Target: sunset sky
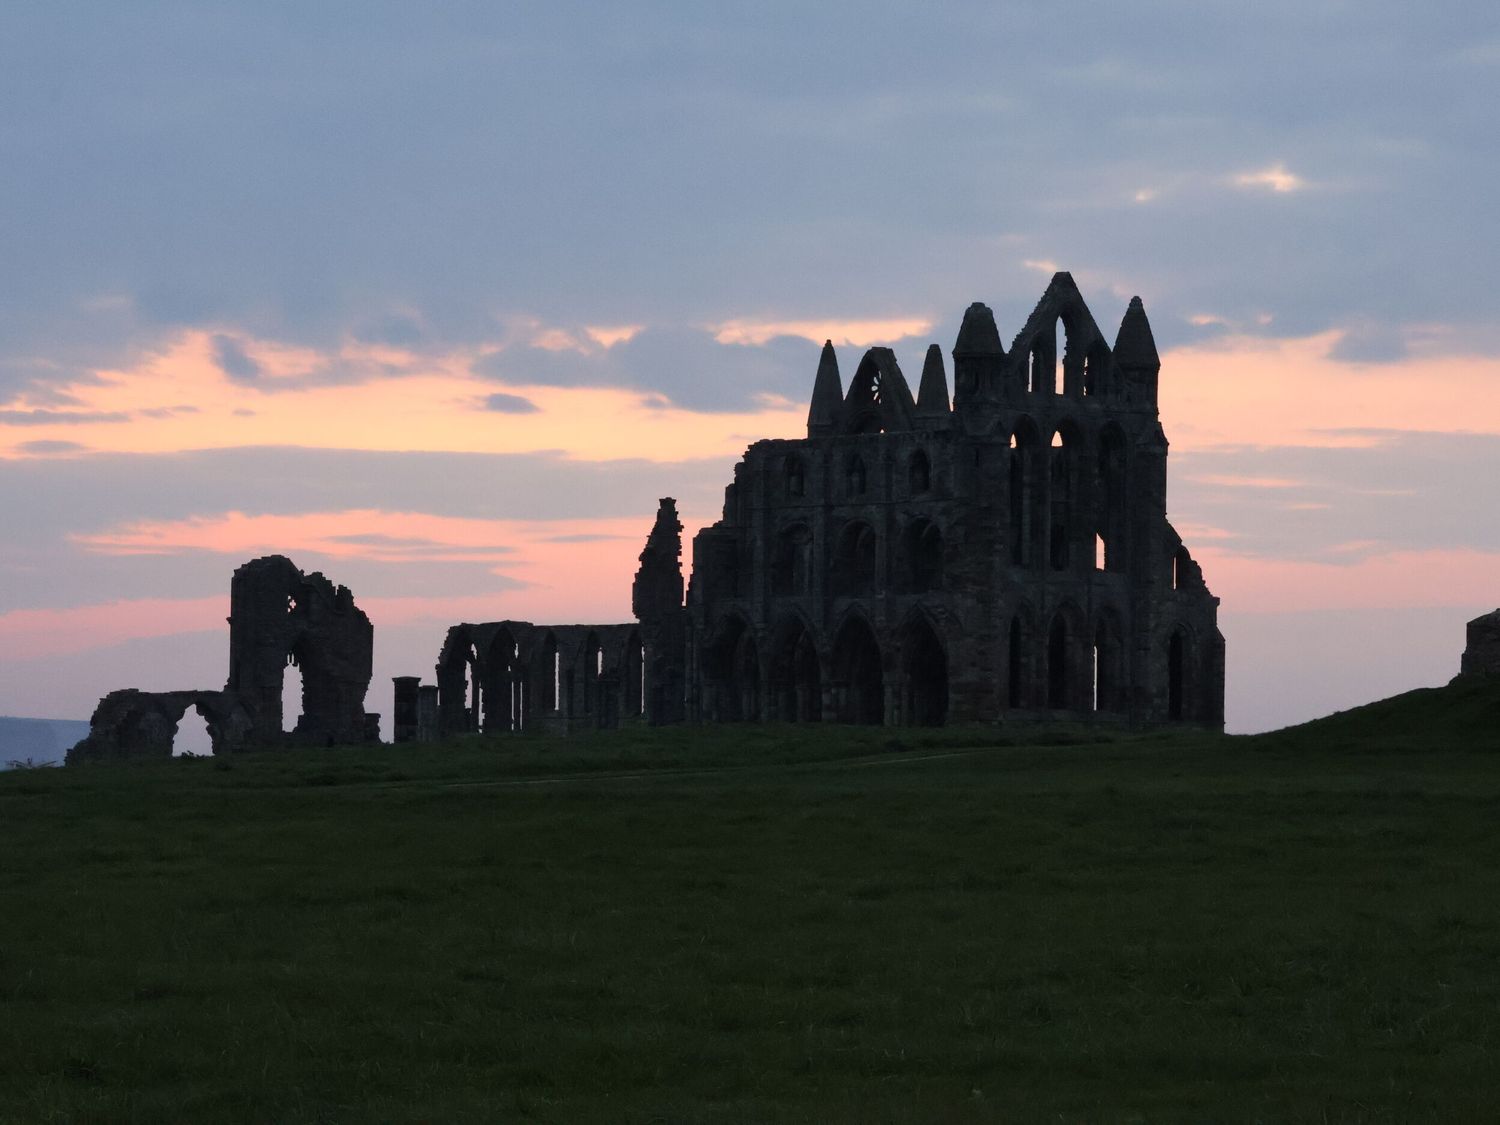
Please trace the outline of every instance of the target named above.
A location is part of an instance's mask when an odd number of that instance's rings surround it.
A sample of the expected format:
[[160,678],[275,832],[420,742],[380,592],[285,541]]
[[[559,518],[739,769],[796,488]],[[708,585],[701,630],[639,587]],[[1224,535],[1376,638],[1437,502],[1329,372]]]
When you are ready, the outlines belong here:
[[735,460],[750,440],[801,434],[821,341],[833,338],[847,380],[865,346],[889,344],[914,383],[928,342],[950,350],[965,306],[990,303],[1007,345],[1056,269],[1069,269],[1109,336],[1133,294],[1142,295],[1163,355],[1161,405],[1170,453],[1169,512],[1223,603],[1229,730],[1264,730],[1453,676],[1467,619],[1500,605],[1500,129],[1500,5],[1396,2],[865,4],[74,3],[0,5],[0,714],[83,719],[111,688],[220,687],[227,671],[228,577],[243,560],[278,552],[351,588],[377,627],[370,709],[389,715],[391,674],[430,674],[446,626],[460,620],[614,621],[629,618],[629,580],[659,496],[676,495],[690,532],[715,517]]

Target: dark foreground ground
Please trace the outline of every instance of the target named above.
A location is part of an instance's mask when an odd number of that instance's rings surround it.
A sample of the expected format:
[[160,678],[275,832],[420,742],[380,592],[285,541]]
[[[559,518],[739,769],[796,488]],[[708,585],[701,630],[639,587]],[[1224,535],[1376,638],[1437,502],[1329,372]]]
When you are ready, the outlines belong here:
[[1416,695],[1265,738],[1033,739],[974,729],[919,734],[786,728],[640,732],[562,742],[521,739],[425,750],[325,751],[0,775],[0,1121],[638,1122],[1327,1121],[1495,1120],[1500,1097],[1500,697],[1468,688]]

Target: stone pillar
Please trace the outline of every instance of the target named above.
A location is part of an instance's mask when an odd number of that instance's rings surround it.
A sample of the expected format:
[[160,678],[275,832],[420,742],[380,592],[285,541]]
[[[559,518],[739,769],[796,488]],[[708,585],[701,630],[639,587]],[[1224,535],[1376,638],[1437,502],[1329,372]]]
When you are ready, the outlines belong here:
[[416,741],[425,743],[437,741],[439,736],[438,688],[434,685],[422,685],[418,688],[416,722]]
[[418,701],[420,677],[414,676],[393,677],[394,692],[392,741],[398,744],[417,740],[418,731]]

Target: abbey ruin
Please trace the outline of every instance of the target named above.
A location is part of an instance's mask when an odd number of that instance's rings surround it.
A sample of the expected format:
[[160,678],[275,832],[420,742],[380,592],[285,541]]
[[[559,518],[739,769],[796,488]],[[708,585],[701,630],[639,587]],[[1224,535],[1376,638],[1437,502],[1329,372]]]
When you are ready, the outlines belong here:
[[396,682],[397,740],[466,732],[615,726],[629,716],[652,723],[765,721],[909,724],[1059,720],[1223,727],[1224,642],[1217,625],[1217,601],[1166,514],[1167,441],[1157,417],[1158,355],[1141,299],[1132,299],[1111,347],[1068,273],[1057,273],[1007,352],[987,306],[970,305],[953,349],[953,395],[938,345],[929,347],[915,396],[889,348],[869,348],[845,390],[834,347],[826,343],[815,375],[805,438],[758,441],[747,450],[725,492],[722,518],[696,535],[685,598],[676,502],[663,499],[632,589],[636,624],[548,626],[516,621],[455,625],[441,647],[435,690],[408,676]]
[[[662,499],[633,584],[634,623],[543,625],[510,620],[451,626],[439,653],[435,686],[409,675],[395,678],[391,735],[397,743],[466,733],[611,728],[623,723],[830,722],[903,725],[1069,720],[1139,726],[1178,723],[1223,730],[1224,640],[1217,626],[1217,601],[1166,514],[1167,442],[1157,416],[1158,354],[1140,298],[1131,301],[1111,347],[1068,273],[1057,273],[1007,353],[989,307],[970,305],[954,345],[952,397],[940,347],[929,347],[915,397],[890,348],[869,348],[845,389],[833,344],[825,344],[813,382],[806,438],[761,440],[748,448],[725,491],[722,517],[693,539],[691,582],[683,584],[681,525],[673,498]],[[215,752],[301,744],[328,745],[378,740],[379,715],[364,713],[373,644],[372,626],[347,589],[272,555],[240,566],[231,581],[230,673],[224,689],[152,693],[128,689],[105,696],[69,760],[170,755],[178,724],[189,707],[204,715]],[[282,682],[289,662],[303,671],[303,711],[292,731],[283,733]]]

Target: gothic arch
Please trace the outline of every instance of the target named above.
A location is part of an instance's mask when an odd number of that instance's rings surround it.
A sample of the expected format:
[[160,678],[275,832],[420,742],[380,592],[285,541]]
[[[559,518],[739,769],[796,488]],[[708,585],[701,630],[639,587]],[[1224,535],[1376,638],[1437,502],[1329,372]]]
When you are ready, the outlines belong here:
[[1196,683],[1194,660],[1197,648],[1195,635],[1189,626],[1182,622],[1176,622],[1168,629],[1165,647],[1166,713],[1169,720],[1180,721],[1192,717]]
[[1009,710],[1024,709],[1033,705],[1034,698],[1035,638],[1035,614],[1029,603],[1023,601],[1014,607],[1007,619],[1003,641],[1004,649],[1002,691],[1002,708]]
[[1011,565],[1026,567],[1033,565],[1036,553],[1035,548],[1036,530],[1039,519],[1039,507],[1036,500],[1042,446],[1040,434],[1034,420],[1023,414],[1016,421],[1011,431],[1008,473],[1008,533]]
[[949,706],[949,675],[947,653],[940,631],[929,615],[918,609],[910,613],[898,634],[900,662],[901,714],[906,725],[937,726],[946,722]]
[[1072,602],[1064,602],[1053,614],[1049,622],[1045,649],[1046,685],[1046,705],[1049,710],[1079,710],[1084,683],[1082,654],[1084,650],[1084,616]]
[[839,722],[878,725],[884,722],[884,679],[883,656],[873,628],[861,612],[849,612],[835,635],[830,664],[830,683],[835,717]]
[[787,612],[780,616],[771,630],[768,648],[768,700],[771,719],[783,722],[815,722],[821,720],[823,707],[823,664],[815,631],[805,616],[799,612]]
[[722,618],[713,633],[705,655],[705,670],[711,693],[712,720],[734,722],[758,720],[760,715],[760,671],[759,650],[753,629],[745,617],[737,611],[731,611]]
[[1125,713],[1128,709],[1128,668],[1121,616],[1113,607],[1104,607],[1096,613],[1092,633],[1092,696],[1093,710],[1104,713]]
[[918,449],[911,454],[908,463],[908,488],[912,496],[923,495],[932,489],[932,472],[930,459],[924,449]]
[[783,526],[777,534],[772,554],[770,574],[772,596],[802,596],[811,592],[812,534],[806,523],[800,521]]

